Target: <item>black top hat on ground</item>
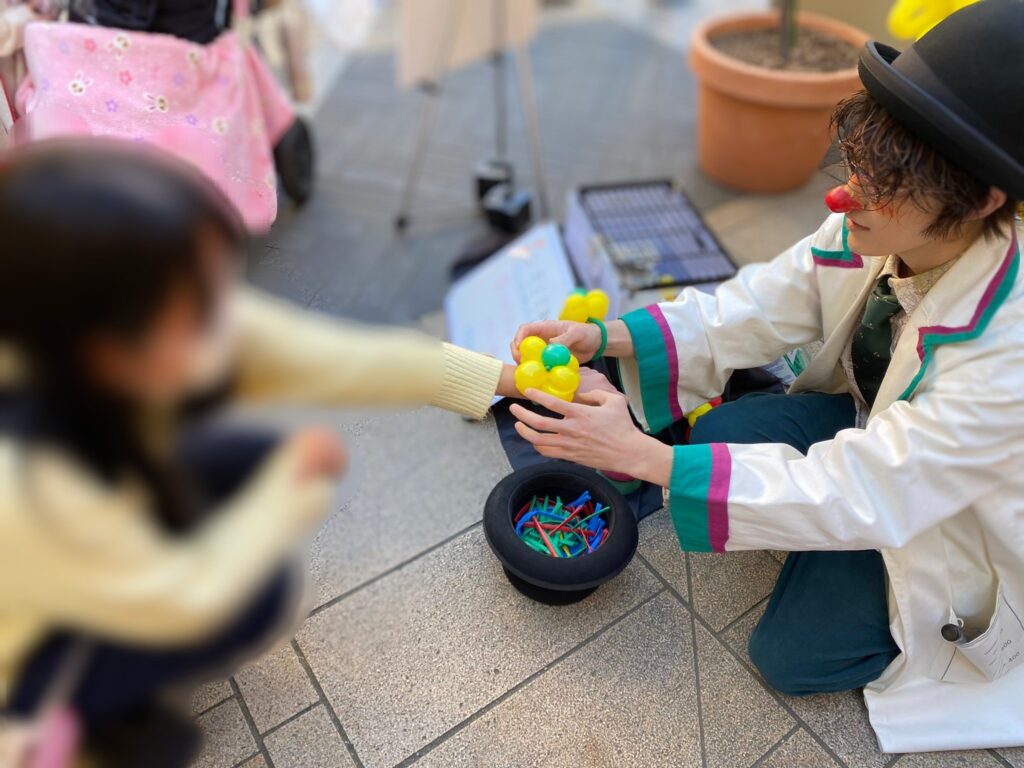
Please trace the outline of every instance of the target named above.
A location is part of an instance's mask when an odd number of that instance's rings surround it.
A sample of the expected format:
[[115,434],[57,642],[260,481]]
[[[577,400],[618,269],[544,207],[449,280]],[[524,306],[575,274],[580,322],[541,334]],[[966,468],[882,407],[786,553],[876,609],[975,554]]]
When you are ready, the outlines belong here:
[[[578,602],[618,574],[629,564],[638,546],[638,530],[634,512],[624,497],[609,481],[592,470],[563,461],[548,461],[518,469],[497,484],[486,501],[483,520],[484,532],[489,545],[501,563],[511,584],[527,597],[546,604],[562,605]],[[582,556],[562,558],[539,553],[526,546],[517,533],[515,524],[517,511],[542,495],[567,500],[578,497],[584,490],[590,492],[592,499],[607,509],[608,537],[596,550]]]
[[1024,200],[1024,0],[982,0],[949,16],[903,53],[878,42],[869,42],[860,56],[859,73],[866,90],[899,121],[942,155],[973,173],[981,180],[1003,190],[1016,201]]

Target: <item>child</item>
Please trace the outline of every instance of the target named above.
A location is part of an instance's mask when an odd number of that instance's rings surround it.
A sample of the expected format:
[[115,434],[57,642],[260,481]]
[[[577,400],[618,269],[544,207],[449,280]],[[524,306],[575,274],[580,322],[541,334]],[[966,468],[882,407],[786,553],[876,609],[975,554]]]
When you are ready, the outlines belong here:
[[584,360],[602,351],[618,359],[630,407],[648,433],[660,430],[722,391],[731,371],[761,365],[807,344],[819,349],[788,395],[752,395],[713,410],[695,423],[690,445],[670,447],[635,429],[623,396],[600,391],[570,405],[535,392],[534,399],[565,417],[551,420],[514,405],[518,431],[544,454],[660,483],[684,551],[792,550],[750,644],[751,658],[769,684],[791,695],[864,687],[871,721],[885,752],[1001,747],[1024,744],[1024,505],[1024,398],[1024,293],[1013,201],[1024,200],[1024,1],[987,0],[954,14],[903,54],[875,42],[865,47],[859,70],[866,89],[839,106],[834,119],[850,176],[828,199],[841,214],[770,263],[746,268],[711,296],[687,289],[676,300],[633,312],[606,326],[552,322],[525,326],[516,339],[532,333],[568,344]]
[[287,440],[253,432],[193,426],[199,401],[234,396],[259,401],[283,398],[328,404],[435,405],[479,419],[496,393],[513,394],[512,367],[408,331],[359,329],[306,313],[237,285],[244,240],[239,221],[215,191],[186,170],[96,139],[85,144],[37,146],[0,165],[0,228],[5,240],[0,266],[0,671],[0,713],[31,716],[67,657],[84,637],[91,640],[89,663],[73,701],[106,765],[181,765],[188,761],[191,736],[187,723],[156,704],[164,690],[230,669],[258,649],[286,635],[299,617],[296,582],[286,562],[322,519],[346,457],[335,436],[322,430],[304,431]]

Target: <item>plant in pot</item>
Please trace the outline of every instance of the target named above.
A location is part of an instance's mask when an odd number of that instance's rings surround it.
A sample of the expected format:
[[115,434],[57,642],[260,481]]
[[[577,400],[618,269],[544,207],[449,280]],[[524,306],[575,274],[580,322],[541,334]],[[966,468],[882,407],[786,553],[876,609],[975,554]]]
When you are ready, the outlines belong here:
[[810,181],[829,147],[828,119],[835,104],[861,87],[855,64],[868,35],[855,27],[821,15],[797,11],[795,0],[783,0],[775,11],[738,13],[709,20],[698,26],[692,37],[689,61],[698,81],[698,151],[701,170],[713,179],[746,192],[778,193],[797,188]]

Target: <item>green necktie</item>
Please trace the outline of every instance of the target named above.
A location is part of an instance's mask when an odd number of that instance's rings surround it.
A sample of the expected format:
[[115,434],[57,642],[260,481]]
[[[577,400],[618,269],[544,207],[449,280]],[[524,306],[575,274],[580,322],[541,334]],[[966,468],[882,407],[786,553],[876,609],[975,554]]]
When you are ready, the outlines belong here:
[[878,280],[868,299],[862,321],[853,339],[851,352],[854,375],[862,396],[869,407],[873,405],[891,359],[892,333],[891,320],[901,307],[889,284],[889,275],[883,275]]

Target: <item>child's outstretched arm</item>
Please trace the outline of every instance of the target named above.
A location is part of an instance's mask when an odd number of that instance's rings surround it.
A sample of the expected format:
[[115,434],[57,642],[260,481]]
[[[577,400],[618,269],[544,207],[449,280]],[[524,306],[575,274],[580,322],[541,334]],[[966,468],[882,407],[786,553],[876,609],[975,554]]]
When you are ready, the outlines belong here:
[[434,405],[475,418],[483,418],[496,394],[514,395],[513,369],[496,359],[441,342],[413,330],[360,325],[306,312],[255,290],[243,289],[240,294],[240,341],[236,372],[240,396],[252,399],[286,399],[323,404],[399,406]]

